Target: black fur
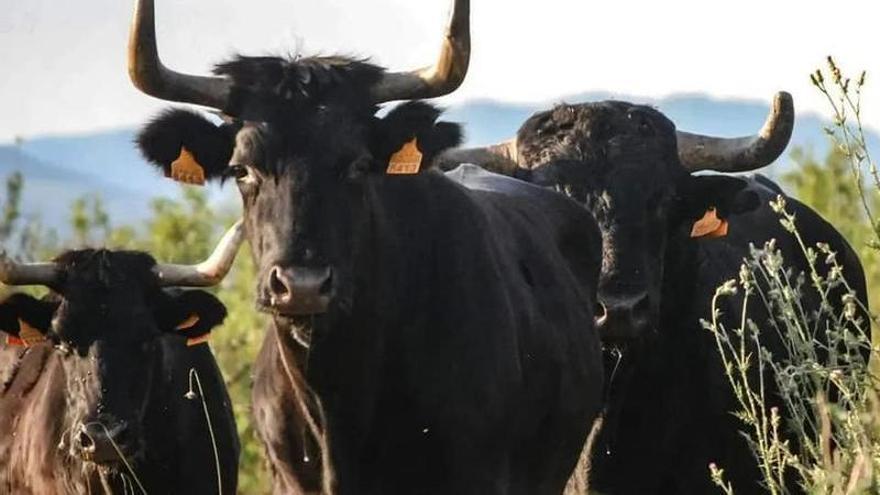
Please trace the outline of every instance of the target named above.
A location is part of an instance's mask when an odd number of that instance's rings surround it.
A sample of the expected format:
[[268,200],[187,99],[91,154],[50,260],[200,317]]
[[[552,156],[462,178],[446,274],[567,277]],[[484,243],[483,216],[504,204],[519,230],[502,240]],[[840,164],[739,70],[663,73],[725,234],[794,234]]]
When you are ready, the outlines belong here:
[[[560,493],[583,444],[588,424],[597,412],[601,370],[597,337],[592,328],[599,241],[592,222],[578,207],[543,190],[516,181],[503,191],[471,191],[428,168],[438,154],[462,141],[459,125],[438,121],[441,111],[425,102],[405,102],[380,119],[369,92],[385,71],[364,61],[334,57],[291,60],[273,57],[240,57],[218,66],[215,73],[228,77],[234,85],[225,112],[241,122],[234,141],[219,156],[231,155],[226,174],[213,165],[205,166],[212,181],[235,176],[244,204],[245,227],[259,269],[256,305],[275,316],[256,367],[254,390],[254,419],[270,458],[276,493],[321,491],[321,467],[335,469],[336,487],[323,487],[338,493],[410,493],[415,485],[427,493],[491,493],[500,487],[515,493]],[[205,139],[188,137],[189,131],[215,133],[198,122],[181,124],[169,115],[149,125],[164,129],[139,144],[172,152],[144,151],[163,168],[179,146],[201,149]],[[315,328],[308,369],[289,369],[279,359],[277,343],[296,354],[289,341],[276,343],[274,335],[289,336],[291,324],[308,324]],[[331,458],[319,458],[312,448],[303,412],[318,413],[309,391],[314,390],[323,402]],[[418,174],[387,174],[390,156],[415,138],[423,157]],[[324,277],[315,287],[319,297],[284,296],[280,276],[289,282]],[[310,463],[302,462],[304,450],[313,453]],[[296,389],[289,388],[292,370]]]
[[246,120],[269,121],[296,113],[300,114],[321,103],[334,102],[362,112],[373,113],[374,108],[368,97],[368,89],[384,75],[384,69],[364,61],[338,56],[285,59],[280,57],[248,57],[241,56],[215,66],[215,74],[229,77],[235,85],[224,113]]
[[[185,110],[172,109],[164,111],[145,126],[137,136],[137,143],[147,161],[157,166],[167,175],[172,162],[178,158],[182,146],[191,151],[210,179],[223,180],[232,154],[235,143],[235,134],[242,126],[226,124],[218,127],[205,117]],[[426,102],[415,101],[402,104],[393,109],[383,118],[367,117],[365,121],[371,130],[368,145],[373,157],[371,171],[384,173],[391,155],[414,137],[418,139],[418,148],[423,154],[423,164],[430,164],[443,150],[461,145],[462,137],[461,127],[454,123],[438,121],[442,111]],[[290,126],[282,140],[318,144],[323,128],[308,128],[298,124]]]
[[[426,493],[490,493],[500,489],[518,493],[560,493],[583,444],[587,426],[597,412],[601,370],[596,333],[591,333],[599,241],[592,222],[578,207],[543,190],[517,182],[505,191],[471,191],[428,168],[436,155],[462,141],[459,125],[438,121],[441,111],[424,102],[406,102],[379,118],[369,88],[384,74],[382,69],[361,61],[334,57],[292,60],[270,57],[241,57],[217,67],[216,73],[229,77],[234,87],[225,112],[242,122],[234,143],[222,152],[232,154],[226,174],[206,166],[211,180],[234,176],[244,203],[245,228],[258,266],[256,305],[275,316],[258,361],[254,387],[254,419],[271,461],[276,493],[321,492],[321,467],[334,468],[337,487],[324,487],[339,493],[410,493],[415,485]],[[288,349],[291,323],[315,326],[308,370],[285,367],[273,336],[280,332]],[[302,411],[317,412],[309,391],[316,391],[324,406],[331,458],[320,458],[312,448]],[[390,156],[415,138],[423,157],[418,174],[387,174]],[[140,145],[176,151],[186,133],[168,116],[167,132]],[[319,297],[284,296],[279,276],[295,282],[316,277]],[[171,155],[145,150],[146,155],[165,168]],[[312,462],[303,462],[303,451],[310,451]],[[537,204],[546,204],[552,212],[540,211]],[[295,374],[294,391],[286,374]],[[164,127],[161,118],[150,126]]]
[[401,104],[392,110],[378,123],[375,140],[372,146],[373,155],[381,166],[387,164],[391,155],[401,149],[404,144],[417,137],[418,148],[423,154],[423,164],[432,163],[434,158],[446,149],[460,146],[462,139],[462,131],[459,125],[447,122],[436,122],[443,111],[423,101],[414,101]]
[[[597,435],[590,472],[590,488],[596,492],[626,494],[715,493],[707,466],[715,461],[739,493],[765,493],[754,458],[741,432],[746,426],[731,413],[741,408],[731,393],[713,338],[699,323],[713,314],[710,305],[717,286],[738,276],[742,260],[750,256],[750,247],[774,238],[789,267],[802,274],[811,271],[795,239],[783,229],[769,204],[782,190],[766,178],[689,174],[679,163],[675,127],[663,114],[650,107],[614,101],[560,106],[527,119],[518,134],[521,165],[531,169],[525,178],[566,191],[596,218],[603,233],[604,261],[599,293],[608,314],[600,328],[610,348],[622,350],[622,359],[606,359],[607,370],[613,372],[603,430]],[[809,247],[820,241],[829,243],[840,259],[848,279],[860,300],[867,301],[863,271],[855,254],[840,233],[807,207],[788,197],[788,206],[795,212],[799,229]],[[710,207],[716,207],[719,216],[729,222],[727,237],[712,239],[691,239],[692,225]],[[748,316],[764,329],[761,342],[776,356],[786,356],[785,345],[766,323],[771,317],[760,303],[751,303]],[[740,326],[742,293],[723,303],[721,321],[729,330]],[[817,295],[807,290],[801,302],[809,315],[822,303]],[[784,411],[769,375],[766,379],[768,402]],[[828,297],[841,312],[841,292]],[[793,446],[800,440],[789,436]],[[800,492],[792,483],[790,492]]]
[[187,110],[177,109],[168,109],[158,115],[140,131],[136,137],[136,143],[147,161],[159,167],[167,177],[170,173],[171,163],[178,158],[183,147],[190,151],[208,175],[216,175],[222,173],[228,165],[234,144],[235,133],[240,126],[228,125],[217,126],[204,116]]
[[[215,296],[203,291],[189,290],[187,291],[179,291],[171,297],[163,298],[159,311],[158,323],[161,328],[167,329],[175,334],[181,335],[188,339],[195,339],[211,333],[212,329],[221,325],[227,316],[227,309]],[[175,327],[193,315],[198,316],[198,322],[189,328],[179,330]]]
[[[225,319],[226,310],[214,296],[202,291],[174,291],[161,289],[152,270],[155,260],[145,253],[88,249],[68,252],[56,258],[62,275],[44,301],[16,293],[0,303],[0,330],[17,336],[20,318],[47,337],[47,341],[34,345],[5,365],[11,367],[0,371],[10,378],[0,399],[0,420],[12,433],[0,439],[0,492],[38,495],[44,493],[87,493],[104,483],[115,492],[124,493],[123,465],[106,444],[101,457],[84,460],[80,429],[85,425],[101,423],[110,430],[123,429],[115,440],[149,493],[217,493],[213,449],[201,404],[183,398],[189,388],[190,370],[198,372],[219,449],[224,490],[234,492],[237,479],[238,441],[234,418],[219,370],[207,345],[186,347],[186,339],[203,336]],[[175,329],[192,314],[199,315],[199,322],[188,330]],[[1,353],[19,352],[2,348]]]
[[19,319],[36,329],[48,329],[57,304],[52,302],[38,300],[26,294],[14,293],[7,297],[4,301],[0,302],[0,331],[18,338],[20,326]]

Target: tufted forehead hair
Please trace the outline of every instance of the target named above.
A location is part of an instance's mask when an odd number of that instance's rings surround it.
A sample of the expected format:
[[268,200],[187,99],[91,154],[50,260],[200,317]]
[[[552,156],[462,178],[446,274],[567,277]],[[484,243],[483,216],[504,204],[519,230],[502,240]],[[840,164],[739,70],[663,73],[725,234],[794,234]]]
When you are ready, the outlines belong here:
[[111,289],[137,282],[141,287],[159,290],[159,285],[152,270],[156,263],[155,259],[149,254],[135,251],[112,251],[104,249],[83,249],[62,253],[53,260],[59,264],[65,280],[74,281],[87,281],[92,288]]
[[287,114],[301,114],[316,105],[338,103],[356,111],[374,113],[375,107],[369,96],[369,89],[384,76],[385,70],[364,60],[338,56],[294,58],[238,56],[228,61],[217,65],[214,69],[215,74],[228,77],[234,84],[225,113],[240,119],[266,121],[275,120]]

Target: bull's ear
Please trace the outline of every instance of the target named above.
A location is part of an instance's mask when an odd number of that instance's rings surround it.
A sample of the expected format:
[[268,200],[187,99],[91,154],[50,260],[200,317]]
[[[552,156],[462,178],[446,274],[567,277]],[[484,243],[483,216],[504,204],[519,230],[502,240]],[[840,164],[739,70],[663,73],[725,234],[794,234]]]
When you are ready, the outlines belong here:
[[17,293],[10,296],[0,304],[0,331],[6,334],[5,344],[13,346],[28,346],[44,341],[51,327],[51,321],[58,303],[35,299],[29,295]]
[[687,176],[685,182],[679,189],[678,213],[682,220],[692,222],[691,229],[691,237],[724,237],[727,233],[727,219],[732,215],[745,213],[757,209],[760,204],[759,196],[755,192],[746,190],[749,181],[736,177],[717,175],[707,175],[703,176]]
[[217,126],[203,115],[180,109],[171,109],[163,112],[146,125],[136,137],[137,144],[145,158],[152,164],[160,168],[165,175],[181,182],[193,184],[202,184],[205,180],[222,179],[233,151],[235,134],[239,126],[228,124]]
[[198,290],[189,290],[171,294],[160,307],[158,319],[162,330],[167,332],[179,334],[187,338],[187,345],[195,345],[206,341],[212,329],[222,323],[227,315],[227,311],[224,305],[214,296],[206,292]]
[[372,146],[374,155],[385,172],[393,174],[414,174],[426,169],[440,153],[447,149],[460,145],[462,140],[461,126],[450,122],[437,121],[442,112],[438,108],[421,101],[412,101],[400,105],[387,114],[377,125],[374,133]]

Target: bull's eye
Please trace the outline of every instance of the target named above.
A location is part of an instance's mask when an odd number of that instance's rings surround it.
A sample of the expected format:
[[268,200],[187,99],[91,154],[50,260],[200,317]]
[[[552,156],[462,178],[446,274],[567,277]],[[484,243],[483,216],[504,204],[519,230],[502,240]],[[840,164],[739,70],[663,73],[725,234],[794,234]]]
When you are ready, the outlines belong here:
[[247,167],[242,165],[229,165],[228,175],[238,180],[243,179],[247,177],[249,173]]
[[240,186],[251,185],[256,185],[259,181],[259,175],[252,167],[245,165],[229,165],[225,173],[226,176],[234,178]]

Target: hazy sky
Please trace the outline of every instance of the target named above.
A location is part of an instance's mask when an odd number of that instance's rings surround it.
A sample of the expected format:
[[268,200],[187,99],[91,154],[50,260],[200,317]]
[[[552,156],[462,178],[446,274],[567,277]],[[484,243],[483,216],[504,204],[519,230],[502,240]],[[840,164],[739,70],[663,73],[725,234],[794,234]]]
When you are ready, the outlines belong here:
[[[869,84],[864,113],[870,125],[880,129],[880,49],[876,32],[880,21],[876,0],[798,1],[748,0],[652,0],[472,0],[473,53],[469,75],[461,89],[449,101],[486,97],[514,101],[552,101],[580,91],[605,90],[620,94],[656,97],[679,92],[704,92],[714,96],[767,100],[779,88],[793,92],[798,110],[817,110],[827,114],[826,105],[809,83],[808,74],[833,53],[850,71],[869,70]],[[0,143],[16,136],[85,132],[140,123],[164,104],[135,91],[125,71],[125,47],[132,2],[125,0],[0,0]],[[156,0],[159,44],[165,62],[175,69],[199,73],[231,54],[340,53],[370,56],[390,68],[403,69],[423,65],[435,56],[448,8],[448,0]]]

